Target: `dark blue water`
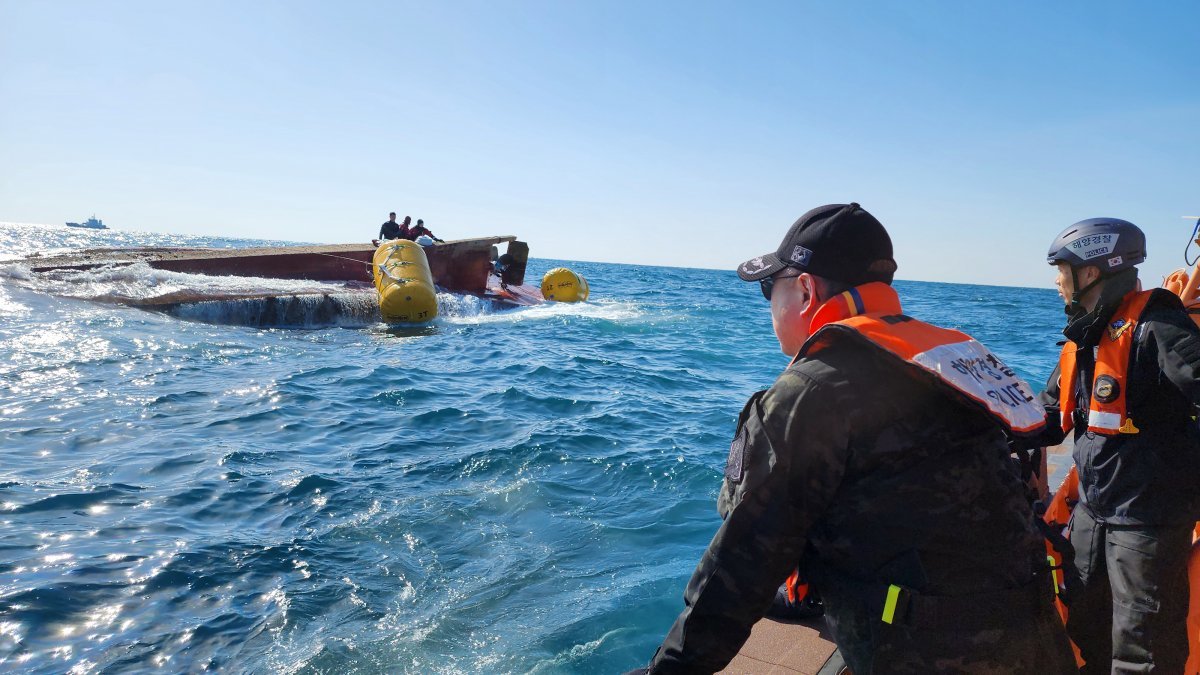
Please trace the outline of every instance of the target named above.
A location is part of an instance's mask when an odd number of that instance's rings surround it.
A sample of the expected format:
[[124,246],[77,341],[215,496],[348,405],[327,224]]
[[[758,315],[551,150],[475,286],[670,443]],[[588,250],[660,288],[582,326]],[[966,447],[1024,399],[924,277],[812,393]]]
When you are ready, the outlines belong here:
[[[563,263],[587,276],[594,301],[496,313],[468,299],[449,299],[445,315],[430,329],[398,331],[371,322],[312,329],[263,329],[199,322],[89,299],[154,295],[164,286],[225,282],[149,272],[91,273],[49,284],[74,298],[40,292],[39,278],[17,271],[0,278],[0,671],[188,671],[584,673],[624,671],[648,660],[680,608],[683,586],[717,525],[715,499],[735,418],[746,395],[769,385],[786,363],[772,336],[768,308],[755,285],[740,283],[732,272],[534,260],[529,278]],[[973,333],[1039,388],[1055,359],[1061,308],[1053,291],[899,282],[908,314]],[[0,225],[0,253],[103,244],[249,245],[256,242]]]

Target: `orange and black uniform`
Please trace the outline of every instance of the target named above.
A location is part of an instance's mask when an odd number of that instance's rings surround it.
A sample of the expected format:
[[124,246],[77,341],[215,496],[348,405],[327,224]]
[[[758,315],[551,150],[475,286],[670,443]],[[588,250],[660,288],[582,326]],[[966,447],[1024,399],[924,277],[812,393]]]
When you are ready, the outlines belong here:
[[1044,440],[1051,445],[1070,432],[1074,440],[1073,458],[1078,472],[1080,501],[1073,511],[1070,538],[1075,550],[1076,578],[1067,580],[1071,602],[1068,630],[1087,662],[1082,672],[1148,672],[1181,673],[1187,654],[1185,619],[1189,600],[1186,567],[1200,486],[1200,438],[1193,412],[1200,398],[1200,333],[1175,296],[1162,290],[1134,291],[1136,276],[1128,275],[1108,281],[1095,311],[1071,320],[1063,334],[1069,339],[1040,399],[1055,422]]
[[[946,663],[968,672],[1064,673],[1074,669],[1064,630],[1053,610],[1043,548],[1022,483],[1009,455],[1005,431],[1040,430],[1045,413],[1022,382],[984,347],[964,334],[934,327],[903,315],[895,290],[882,283],[868,283],[830,299],[819,310],[811,326],[815,332],[770,389],[753,395],[740,414],[717,507],[724,519],[687,586],[684,608],[651,663],[650,673],[711,672],[722,669],[737,652],[798,559],[821,590],[829,629],[854,673],[941,673]],[[897,600],[888,614],[889,594],[895,585]]]

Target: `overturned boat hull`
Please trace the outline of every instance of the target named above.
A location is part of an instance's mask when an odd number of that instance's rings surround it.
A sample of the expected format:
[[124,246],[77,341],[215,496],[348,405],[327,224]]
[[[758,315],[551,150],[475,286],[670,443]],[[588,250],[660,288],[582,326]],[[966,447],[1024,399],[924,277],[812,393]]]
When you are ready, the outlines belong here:
[[[153,247],[85,250],[58,255],[34,255],[17,262],[36,274],[59,275],[72,272],[125,267],[142,264],[156,270],[219,277],[318,282],[313,290],[272,290],[252,281],[237,290],[176,291],[139,298],[100,297],[96,299],[168,312],[173,315],[196,320],[254,326],[354,325],[382,320],[372,279],[372,257],[377,249],[372,245],[343,244],[339,245],[262,247],[231,249]],[[433,281],[441,290],[476,296],[500,308],[536,305],[544,301],[538,288],[523,285],[529,247],[510,235],[437,243],[423,249]],[[501,272],[497,274],[494,263],[503,244],[507,244]]]
[[[67,269],[83,270],[106,265],[119,265],[143,262],[153,268],[177,272],[215,276],[237,276],[334,282],[372,282],[371,260],[377,248],[373,245],[342,244],[338,245],[264,247],[230,249],[178,248],[153,247],[117,249],[91,249],[54,256],[32,256],[22,261],[35,273]],[[452,241],[431,245],[425,249],[434,282],[441,288],[454,292],[481,294],[487,292],[488,278],[500,244],[508,244],[507,253],[513,261],[506,270],[506,284],[523,285],[528,246],[511,235]]]

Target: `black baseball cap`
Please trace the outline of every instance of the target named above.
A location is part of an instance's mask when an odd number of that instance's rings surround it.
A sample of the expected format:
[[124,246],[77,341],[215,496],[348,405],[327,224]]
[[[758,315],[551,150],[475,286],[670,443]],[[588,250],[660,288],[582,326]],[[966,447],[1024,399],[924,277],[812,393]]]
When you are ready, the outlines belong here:
[[787,266],[828,279],[854,285],[877,281],[891,283],[897,267],[890,238],[882,224],[857,203],[824,205],[813,209],[798,218],[788,231],[777,250],[744,262],[736,268],[739,276],[744,281],[757,281],[775,274]]

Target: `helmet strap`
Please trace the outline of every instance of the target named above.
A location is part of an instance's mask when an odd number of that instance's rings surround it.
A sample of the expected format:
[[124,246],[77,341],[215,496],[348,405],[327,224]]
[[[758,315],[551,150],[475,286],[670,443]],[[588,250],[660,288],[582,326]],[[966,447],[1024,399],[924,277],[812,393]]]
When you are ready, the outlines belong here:
[[1078,273],[1076,267],[1071,266],[1072,284],[1072,292],[1070,302],[1065,308],[1065,312],[1068,316],[1073,317],[1083,314],[1086,310],[1081,304],[1080,299],[1091,289],[1105,280],[1108,277],[1102,273],[1094,280],[1082,288],[1078,288]]

